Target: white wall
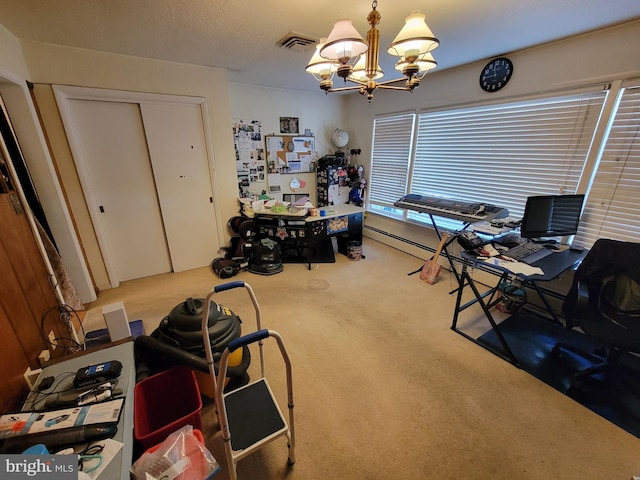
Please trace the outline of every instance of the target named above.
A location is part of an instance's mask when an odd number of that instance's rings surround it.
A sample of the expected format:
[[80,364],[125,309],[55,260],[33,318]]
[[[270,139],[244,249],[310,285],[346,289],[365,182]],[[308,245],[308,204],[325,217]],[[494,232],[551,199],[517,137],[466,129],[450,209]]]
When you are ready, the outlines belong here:
[[[262,122],[262,131],[264,135],[280,133],[279,120],[280,116],[299,117],[299,132],[304,135],[305,129],[310,129],[316,140],[316,149],[318,158],[334,151],[331,142],[330,135],[337,128],[345,129],[345,105],[346,97],[342,95],[327,95],[318,89],[318,93],[311,93],[236,83],[229,83],[229,91],[233,118],[246,121],[257,120]],[[307,187],[300,190],[310,194],[311,199],[315,202],[315,173],[294,175],[307,183]],[[282,193],[291,193],[288,184],[293,175],[282,175]]]
[[279,117],[284,116],[298,117],[300,121],[300,132],[303,133],[306,128],[310,129],[316,138],[317,149],[320,156],[329,153],[333,153],[330,138],[331,133],[337,128],[345,128],[345,108],[343,95],[326,95],[318,89],[318,93],[312,93],[267,87],[262,87],[239,83],[229,83],[229,91],[232,114],[234,118],[240,118],[244,120],[261,120],[264,134],[279,133]]
[[207,101],[213,148],[214,164],[213,172],[214,192],[219,220],[218,230],[222,232],[226,231],[225,219],[237,210],[236,189],[230,178],[235,178],[235,166],[231,128],[231,115],[226,71],[221,69],[165,62],[142,58],[110,54],[37,42],[26,41],[21,44],[25,60],[28,67],[30,80],[38,86],[34,90],[37,98],[64,186],[85,251],[97,288],[109,288],[109,283],[77,176],[55,104],[51,99],[50,84],[57,84],[174,95],[181,95],[202,97]]
[[[0,25],[0,78],[3,71],[37,84],[35,89],[48,138],[53,147],[55,161],[95,284],[100,288],[108,288],[108,283],[79,185],[55,105],[51,100],[50,83],[177,95],[192,95],[206,98],[208,103],[215,164],[214,178],[218,196],[221,223],[237,213],[235,157],[231,127],[232,118],[262,120],[264,133],[277,133],[279,116],[298,116],[302,130],[309,127],[316,136],[319,155],[332,151],[329,134],[338,126],[348,131],[351,138],[349,148],[362,148],[362,154],[356,161],[365,164],[367,175],[371,148],[371,132],[374,115],[406,110],[439,107],[482,101],[492,101],[566,87],[640,75],[640,20],[589,34],[522,51],[507,54],[514,61],[514,74],[508,87],[494,94],[483,93],[478,86],[478,76],[484,62],[429,74],[414,94],[377,91],[371,105],[359,95],[312,94],[229,83],[225,70],[89,51],[30,41],[19,42]],[[429,229],[403,225],[370,214],[365,223],[422,244],[433,244]],[[43,202],[62,206],[54,188],[41,192]],[[42,168],[47,156],[43,153],[26,160],[36,163],[34,168]],[[51,228],[63,230],[72,236],[68,225],[56,224]],[[30,129],[37,135],[38,127],[30,125]]]
[[[406,111],[447,107],[482,102],[488,103],[537,94],[543,92],[628,78],[640,77],[640,20],[526,50],[505,54],[514,62],[514,72],[509,84],[499,92],[487,93],[480,89],[478,79],[482,68],[488,60],[442,71],[435,70],[423,79],[421,86],[412,93],[388,91],[377,91],[371,104],[358,95],[352,95],[348,98],[347,123],[352,140],[358,143],[363,150],[359,160],[366,165],[368,175],[371,150],[373,119],[377,115]],[[433,247],[438,243],[429,229],[384,218],[374,214],[368,214],[366,225]],[[397,240],[365,230],[365,233],[411,253],[420,255],[420,250]]]
[[[331,151],[330,134],[336,127],[344,128],[344,99],[340,96],[326,96],[321,92],[312,94],[238,84],[228,84],[226,70],[97,52],[31,41],[19,42],[3,28],[0,28],[0,68],[6,64],[21,71],[29,81],[35,84],[33,90],[43,121],[55,162],[82,246],[75,254],[78,258],[85,257],[95,284],[99,289],[109,288],[109,281],[66,138],[50,85],[56,84],[175,95],[186,95],[207,98],[214,155],[214,178],[219,217],[219,230],[227,233],[226,220],[238,212],[235,156],[231,127],[233,118],[261,120],[264,133],[279,133],[279,116],[299,117],[301,131],[308,127],[316,136],[318,154],[323,155]],[[42,197],[43,203],[60,205],[61,198],[55,198],[45,191]],[[42,161],[38,158],[30,168],[42,169]],[[91,279],[76,277],[73,282],[91,283]],[[60,226],[53,224],[52,229],[69,229],[69,225]],[[83,301],[92,300],[84,296]]]
[[[18,39],[12,34],[2,25],[0,23],[0,68],[6,72],[11,72],[9,75],[24,79],[27,78],[27,69],[23,58]],[[7,80],[4,75],[0,78],[0,82],[4,82]]]

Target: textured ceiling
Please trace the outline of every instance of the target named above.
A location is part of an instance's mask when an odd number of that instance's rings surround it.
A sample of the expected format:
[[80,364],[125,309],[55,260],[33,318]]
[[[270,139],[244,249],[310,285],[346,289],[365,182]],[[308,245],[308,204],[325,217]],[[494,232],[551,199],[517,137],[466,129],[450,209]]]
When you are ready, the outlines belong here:
[[[0,0],[0,23],[19,38],[103,51],[228,69],[231,81],[254,84],[317,91],[317,82],[303,71],[314,49],[304,52],[282,49],[275,43],[290,31],[318,38],[328,35],[336,18],[349,17],[364,37],[368,28],[366,19],[372,4],[365,0],[326,0],[319,2],[304,2],[288,0],[239,1],[223,0]],[[440,41],[440,47],[433,52],[441,70],[634,19],[640,18],[640,0],[379,0],[378,9],[382,16],[380,25],[382,53],[380,63],[386,79],[394,77],[393,58],[386,54],[386,47],[404,24],[404,19],[412,10],[419,9],[427,15],[427,23]]]

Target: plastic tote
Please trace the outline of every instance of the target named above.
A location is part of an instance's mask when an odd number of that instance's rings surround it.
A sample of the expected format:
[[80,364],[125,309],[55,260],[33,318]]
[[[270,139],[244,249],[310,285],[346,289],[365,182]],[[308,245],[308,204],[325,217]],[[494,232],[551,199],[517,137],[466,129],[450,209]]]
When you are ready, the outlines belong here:
[[191,425],[196,429],[202,430],[201,418],[202,402],[197,381],[192,369],[183,364],[149,377],[137,383],[134,390],[134,436],[140,443],[145,450],[164,441],[168,435],[186,425]]

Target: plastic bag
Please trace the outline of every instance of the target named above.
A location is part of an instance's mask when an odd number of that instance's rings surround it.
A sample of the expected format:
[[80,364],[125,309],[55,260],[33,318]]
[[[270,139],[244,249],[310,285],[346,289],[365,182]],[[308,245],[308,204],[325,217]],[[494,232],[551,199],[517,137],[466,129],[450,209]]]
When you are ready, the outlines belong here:
[[190,424],[169,435],[164,442],[147,450],[132,466],[131,473],[136,480],[200,480],[212,478],[221,468],[204,444],[202,433],[198,430],[194,430]]

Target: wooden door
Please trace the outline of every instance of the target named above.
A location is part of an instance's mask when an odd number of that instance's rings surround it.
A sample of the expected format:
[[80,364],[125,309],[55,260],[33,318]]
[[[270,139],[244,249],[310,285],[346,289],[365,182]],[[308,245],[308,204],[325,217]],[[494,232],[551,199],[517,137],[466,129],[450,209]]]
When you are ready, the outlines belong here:
[[[17,410],[24,399],[28,390],[24,377],[27,368],[36,369],[40,367],[38,357],[41,351],[49,348],[53,357],[62,355],[68,347],[74,346],[70,331],[60,317],[61,310],[54,290],[55,280],[51,275],[39,246],[31,213],[23,203],[24,195],[16,176],[14,165],[23,160],[17,157],[13,163],[10,155],[20,155],[19,149],[7,149],[7,143],[16,144],[11,125],[0,99],[0,114],[2,118],[0,133],[0,332],[0,406],[2,412]],[[51,331],[58,345],[54,350],[46,339]]]
[[15,192],[0,193],[0,272],[0,329],[1,333],[0,362],[2,366],[0,378],[0,407],[5,411],[15,408],[17,403],[24,399],[27,389],[23,374],[28,366],[34,369],[39,368],[38,356],[41,351],[50,347],[44,340],[52,330],[59,341],[61,345],[52,352],[52,356],[60,355],[64,352],[63,344],[68,346],[70,334],[60,319],[58,302],[51,285],[53,281],[49,275],[23,208]]

